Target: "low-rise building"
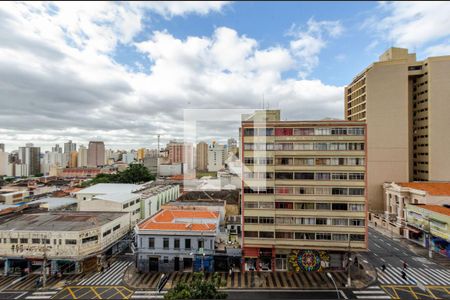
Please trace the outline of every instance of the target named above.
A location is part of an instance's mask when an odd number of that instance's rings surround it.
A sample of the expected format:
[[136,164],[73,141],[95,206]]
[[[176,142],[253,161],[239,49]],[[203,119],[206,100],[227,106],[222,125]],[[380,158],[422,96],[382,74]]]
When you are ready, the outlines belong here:
[[163,272],[189,270],[207,270],[211,271],[213,267],[213,257],[216,238],[219,232],[220,213],[204,210],[183,210],[179,208],[168,208],[161,211],[152,217],[141,222],[135,226],[135,236],[137,267],[139,271],[148,272],[160,271]]
[[180,193],[180,189],[178,184],[166,184],[155,182],[139,192],[141,196],[141,218],[145,219],[153,215],[159,211],[161,207],[169,202],[174,201],[179,197]]
[[406,213],[405,209],[408,204],[429,204],[442,205],[450,203],[450,182],[399,182],[401,183],[392,182],[383,184],[384,194],[384,204],[385,210],[384,214],[371,214],[371,219],[376,225],[392,231],[393,232],[408,237],[408,229],[406,225]]
[[126,213],[116,212],[82,212],[52,211],[52,212],[21,214],[14,214],[0,224],[0,257],[5,260],[5,275],[9,273],[12,267],[18,267],[23,270],[27,268],[32,271],[47,262],[48,271],[52,274],[56,272],[67,273],[77,273],[95,269],[103,261],[104,256],[119,251],[118,243],[130,230],[129,218]]
[[450,208],[442,206],[436,205],[407,204],[406,207],[407,222],[408,228],[408,239],[413,241],[433,251],[448,257],[450,258]]
[[0,190],[0,204],[12,205],[17,204],[23,202],[29,201],[29,198],[30,194],[28,190],[19,190],[13,189],[15,190],[4,189],[6,190]]

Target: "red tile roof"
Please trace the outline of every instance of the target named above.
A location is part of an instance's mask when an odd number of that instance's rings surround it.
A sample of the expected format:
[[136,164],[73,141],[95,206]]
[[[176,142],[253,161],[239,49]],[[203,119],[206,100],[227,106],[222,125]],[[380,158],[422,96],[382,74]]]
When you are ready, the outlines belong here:
[[[139,229],[150,230],[157,230],[180,231],[214,231],[216,228],[216,224],[212,223],[195,223],[200,219],[210,219],[211,221],[219,219],[219,213],[215,212],[207,211],[181,210],[165,209],[160,212],[151,218],[143,222],[138,225]],[[179,219],[185,219],[185,222],[180,222]]]
[[445,206],[433,205],[419,205],[418,207],[435,212],[445,215],[450,216],[450,208],[444,207]]
[[450,182],[408,182],[406,183],[398,183],[398,185],[419,190],[425,191],[429,194],[433,196],[450,196]]

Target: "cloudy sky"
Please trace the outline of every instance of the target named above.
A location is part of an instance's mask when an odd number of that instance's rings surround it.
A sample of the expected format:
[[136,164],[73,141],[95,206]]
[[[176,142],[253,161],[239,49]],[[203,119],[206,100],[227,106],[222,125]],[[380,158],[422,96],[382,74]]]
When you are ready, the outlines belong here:
[[[116,2],[86,3],[66,2],[25,3],[1,2],[0,7],[0,141],[10,151],[30,141],[46,150],[52,145],[70,139],[82,145],[93,139],[103,139],[108,147],[125,149],[156,146],[156,135],[160,134],[163,142],[183,136],[183,118],[185,109],[205,109],[201,113],[209,116],[208,109],[222,109],[224,117],[235,109],[249,109],[262,108],[262,98],[266,106],[282,109],[283,119],[319,119],[327,117],[343,118],[343,86],[387,48],[391,46],[409,47],[421,59],[431,55],[450,54],[450,3],[440,2],[347,2],[343,3],[271,2],[258,3],[208,2]],[[237,123],[224,121],[219,115],[217,121],[202,122],[196,136],[207,141],[237,135]]]

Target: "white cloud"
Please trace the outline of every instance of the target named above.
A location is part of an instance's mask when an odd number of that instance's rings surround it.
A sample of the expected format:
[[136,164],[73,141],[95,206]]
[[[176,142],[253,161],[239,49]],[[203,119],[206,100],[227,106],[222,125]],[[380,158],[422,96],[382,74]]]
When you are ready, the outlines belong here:
[[377,9],[375,16],[365,23],[363,27],[373,30],[377,33],[378,39],[386,41],[396,46],[411,48],[417,47],[430,46],[431,43],[440,43],[440,39],[450,36],[450,2],[440,1],[397,1],[393,2],[382,2]]
[[299,59],[299,66],[300,68],[299,73],[300,77],[304,78],[318,65],[320,52],[327,44],[327,38],[336,38],[341,35],[343,31],[343,27],[339,21],[316,21],[312,18],[308,20],[306,29],[304,30],[293,25],[288,34],[296,38],[290,42],[290,49],[295,56]]
[[[156,134],[161,134],[163,138],[182,137],[182,117],[184,108],[259,108],[263,94],[272,107],[279,107],[285,117],[292,119],[311,119],[327,117],[342,117],[342,87],[327,85],[317,80],[283,79],[283,72],[305,70],[304,61],[318,56],[326,43],[326,38],[338,36],[342,30],[338,22],[318,21],[309,20],[305,31],[297,31],[289,47],[277,46],[262,48],[256,40],[227,27],[218,27],[211,36],[190,36],[182,40],[165,31],[155,31],[148,40],[138,43],[132,39],[142,28],[143,10],[151,9],[167,17],[192,13],[204,14],[211,11],[218,11],[224,6],[209,2],[204,9],[198,3],[189,3],[184,7],[167,3],[158,9],[120,2],[119,4],[101,3],[90,9],[81,5],[73,8],[79,17],[70,16],[70,4],[28,3],[9,4],[0,6],[0,71],[0,138],[10,149],[31,141],[46,147],[69,138],[82,144],[95,137],[101,136],[109,147],[127,147],[150,146]],[[140,62],[135,65],[148,72],[132,72],[126,67],[113,60],[110,55],[118,42],[133,44],[152,61],[151,67]],[[237,125],[220,127],[209,124],[207,131],[208,136],[225,137],[237,134]],[[308,36],[318,41],[307,44]]]

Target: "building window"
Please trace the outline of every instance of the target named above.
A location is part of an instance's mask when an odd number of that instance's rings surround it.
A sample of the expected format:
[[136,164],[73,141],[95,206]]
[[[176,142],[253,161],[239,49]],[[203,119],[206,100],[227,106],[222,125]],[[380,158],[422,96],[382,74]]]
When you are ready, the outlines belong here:
[[350,211],[364,211],[365,207],[365,205],[363,204],[349,204]]
[[94,241],[98,241],[98,237],[96,234],[95,236],[87,237],[88,238],[83,238],[82,241],[83,244],[86,243]]
[[344,241],[348,240],[348,234],[333,234],[332,239],[338,241]]
[[77,244],[77,240],[75,239],[66,239],[65,242],[66,245],[75,245]]
[[295,203],[295,208],[301,210],[314,210],[314,203]]
[[244,223],[253,224],[257,224],[258,222],[258,217],[252,216],[247,216],[249,217],[244,217]]
[[16,238],[10,238],[10,243],[15,244],[17,244],[18,243],[18,239]]
[[316,233],[316,239],[319,240],[331,240],[331,233]]
[[362,196],[364,195],[364,188],[349,188],[349,195],[353,195]]
[[295,239],[302,240],[313,240],[315,239],[315,235],[314,233],[304,232],[295,232]]
[[332,219],[332,225],[337,226],[348,226],[348,219],[346,219],[340,218],[342,219],[334,218],[336,219]]
[[163,238],[163,248],[165,249],[169,249],[169,238]]
[[291,202],[275,202],[275,208],[278,209],[293,209],[293,203]]
[[332,210],[347,210],[348,208],[348,204],[346,203],[332,203]]
[[330,210],[331,208],[331,204],[329,203],[316,203],[316,209],[319,210]]
[[274,218],[272,217],[259,217],[259,223],[262,224],[273,224],[274,222]]
[[327,218],[316,218],[316,225],[327,225]]
[[191,249],[191,239],[185,239],[185,249]]
[[115,231],[119,229],[120,228],[120,224],[117,225],[113,227],[113,231]]
[[275,174],[275,178],[277,179],[286,180],[292,180],[293,178],[293,173],[291,172],[278,172]]
[[204,240],[198,240],[198,249],[204,248]]
[[361,234],[351,234],[350,236],[350,240],[353,241],[364,241],[365,239],[365,235]]
[[332,188],[332,195],[347,195],[347,188]]
[[314,180],[314,173],[310,172],[298,172],[296,173],[295,174],[295,179],[300,180]]
[[148,241],[148,248],[150,249],[154,249],[155,247],[155,238],[151,237],[153,238],[149,238]]
[[128,208],[129,204],[130,203],[127,203],[123,205],[123,209]]
[[175,238],[174,241],[174,249],[180,249],[180,240],[179,238]]
[[364,226],[365,222],[365,220],[363,219],[350,219],[350,226]]
[[274,234],[273,232],[265,231],[260,231],[259,233],[259,237],[262,238],[274,238]]
[[40,244],[40,239],[33,238],[32,240],[32,244]]
[[103,237],[104,237],[110,234],[111,233],[111,229],[108,230],[103,233]]
[[245,237],[254,238],[258,238],[258,232],[256,231],[245,231],[244,234]]
[[163,263],[167,264],[168,262],[169,264],[169,260],[168,256],[164,256],[163,259]]
[[316,176],[316,180],[330,180],[330,173],[317,173],[315,174]]
[[20,243],[23,244],[27,244],[28,242],[28,238],[20,238]]
[[279,239],[293,239],[293,232],[276,232],[276,238]]
[[349,176],[349,180],[364,180],[364,173],[350,173]]

